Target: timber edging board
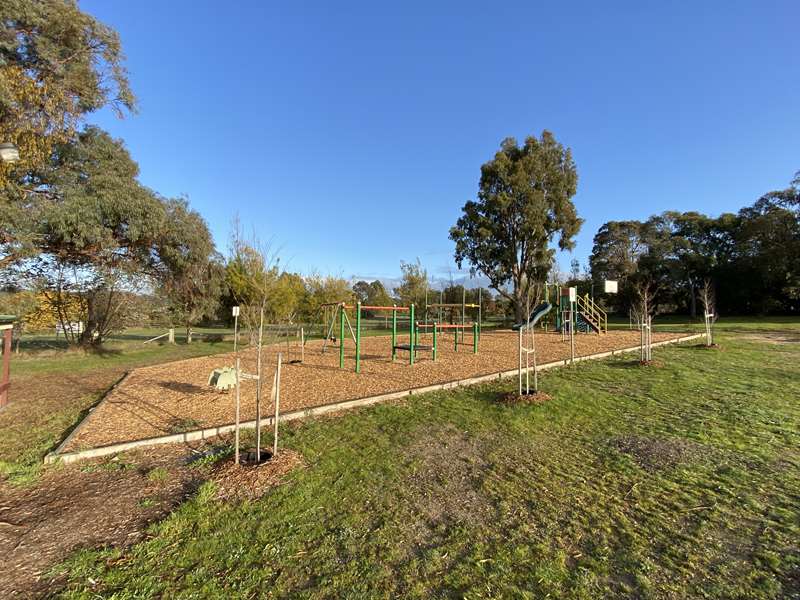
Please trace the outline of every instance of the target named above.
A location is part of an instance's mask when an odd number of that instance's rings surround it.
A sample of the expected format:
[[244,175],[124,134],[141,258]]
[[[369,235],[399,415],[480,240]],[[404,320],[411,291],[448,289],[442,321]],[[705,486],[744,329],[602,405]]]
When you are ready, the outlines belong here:
[[[58,462],[69,463],[91,458],[106,456],[133,449],[171,443],[182,443],[203,440],[234,431],[236,424],[229,424],[163,436],[147,438],[70,452],[61,452],[87,420],[88,415],[53,452],[49,453],[44,457],[44,464],[50,464]],[[426,393],[463,387],[505,379],[517,375],[520,370],[514,369],[480,376],[362,398],[341,401],[302,409],[279,415],[279,421],[289,421],[311,417],[362,407]],[[626,348],[577,357],[574,362],[600,359],[640,350],[640,345]],[[705,333],[700,333],[653,343],[653,347],[680,343],[704,337]],[[567,358],[539,365],[536,370],[540,371],[570,365],[571,359]],[[246,429],[255,429],[255,419],[240,423],[240,427]],[[262,426],[268,427],[273,425],[273,416],[264,416],[262,420]],[[110,389],[116,388],[127,378],[127,374]]]

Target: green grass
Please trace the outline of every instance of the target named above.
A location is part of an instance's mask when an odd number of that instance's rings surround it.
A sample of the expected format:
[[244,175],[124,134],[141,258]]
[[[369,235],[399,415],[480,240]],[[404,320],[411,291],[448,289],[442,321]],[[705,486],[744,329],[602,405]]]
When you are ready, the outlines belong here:
[[[215,500],[212,483],[151,530],[151,538],[126,550],[81,551],[62,567],[69,580],[63,595],[70,598],[143,598],[156,597],[253,598],[262,596],[313,598],[434,597],[475,598],[495,597],[780,598],[800,593],[800,345],[755,342],[722,333],[722,351],[686,346],[655,350],[662,368],[640,367],[629,358],[583,364],[544,374],[541,385],[554,399],[540,406],[502,407],[494,401],[510,384],[421,395],[403,404],[378,406],[336,417],[285,427],[281,443],[302,453],[307,464],[259,501],[225,504]],[[730,325],[756,331],[768,327],[745,323]],[[782,326],[800,332],[797,322]]]
[[47,352],[26,353],[12,356],[12,377],[21,376],[83,372],[115,367],[127,369],[144,365],[225,352],[232,350],[232,342],[224,341],[197,341],[190,344],[181,343],[175,344],[152,344],[145,345],[138,341],[111,341],[96,351],[86,351],[78,349],[60,349]]

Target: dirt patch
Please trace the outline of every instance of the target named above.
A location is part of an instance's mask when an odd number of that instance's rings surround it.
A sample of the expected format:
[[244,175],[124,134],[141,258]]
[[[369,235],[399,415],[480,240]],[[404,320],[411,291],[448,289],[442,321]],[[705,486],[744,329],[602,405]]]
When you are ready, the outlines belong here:
[[722,351],[723,347],[717,343],[713,343],[709,345],[704,343],[702,344],[698,344],[693,347],[700,350],[710,350]]
[[779,345],[786,344],[800,343],[800,333],[796,333],[785,331],[768,332],[764,331],[764,332],[745,334],[739,335],[743,339],[759,342]]
[[303,467],[304,463],[300,454],[292,450],[282,448],[277,456],[257,465],[236,465],[232,459],[226,460],[216,467],[210,478],[217,486],[217,497],[222,500],[235,500],[256,499],[262,496],[267,490],[276,486],[283,482],[287,474],[295,469]]
[[706,448],[701,444],[688,440],[677,438],[656,438],[641,436],[623,436],[611,440],[611,446],[617,450],[630,456],[637,464],[648,472],[652,472],[672,467],[678,464],[693,461],[701,456]]
[[542,391],[536,392],[532,392],[528,394],[521,394],[516,391],[501,394],[498,400],[501,404],[509,406],[520,405],[538,405],[553,399],[550,395]]
[[421,432],[404,453],[411,464],[411,470],[404,483],[404,490],[413,511],[418,519],[418,538],[422,540],[441,525],[456,523],[477,524],[483,523],[491,513],[491,504],[488,498],[481,490],[482,479],[489,464],[486,456],[487,450],[481,440],[459,430],[453,426],[443,426]]
[[0,597],[35,597],[48,594],[58,588],[59,582],[42,575],[76,549],[104,546],[127,546],[142,539],[147,526],[170,512],[172,508],[194,492],[206,473],[203,469],[189,467],[186,463],[186,447],[172,446],[149,450],[145,453],[131,453],[104,463],[91,462],[49,470],[35,486],[13,487],[0,482],[0,554],[3,558],[3,575],[0,579]]
[[[413,367],[403,355],[392,363],[390,337],[369,337],[362,340],[361,374],[354,373],[354,349],[350,342],[345,343],[345,369],[338,369],[338,348],[330,348],[323,354],[321,341],[308,342],[305,351],[305,362],[301,364],[286,364],[282,372],[281,411],[286,412],[348,400],[415,388],[514,369],[518,366],[518,335],[509,331],[486,331],[481,336],[479,354],[474,354],[462,345],[457,353],[453,348],[451,337],[443,335],[436,363],[428,353],[420,353]],[[206,386],[209,374],[214,368],[234,364],[234,355],[226,354],[180,361],[136,369],[92,412],[79,432],[69,443],[68,451],[163,435],[174,432],[176,422],[193,421],[200,428],[228,424],[234,420],[234,394],[220,393]],[[576,336],[576,353],[580,356],[634,346],[639,342],[638,332],[613,331],[603,335],[588,334]],[[570,345],[562,340],[560,334],[550,332],[537,334],[537,355],[542,363],[569,358]],[[255,418],[255,382],[247,379],[241,387],[242,420]],[[263,381],[271,383],[277,352],[285,348],[281,343],[265,349],[263,359],[268,367]],[[242,368],[247,372],[255,372],[256,355],[252,349],[241,352]],[[668,340],[680,335],[660,333],[654,335],[655,340]],[[266,406],[263,411],[269,415],[272,407]],[[269,397],[269,383],[264,394]]]
[[645,368],[662,368],[665,366],[663,362],[655,359],[649,360],[642,360],[638,361],[637,366]]

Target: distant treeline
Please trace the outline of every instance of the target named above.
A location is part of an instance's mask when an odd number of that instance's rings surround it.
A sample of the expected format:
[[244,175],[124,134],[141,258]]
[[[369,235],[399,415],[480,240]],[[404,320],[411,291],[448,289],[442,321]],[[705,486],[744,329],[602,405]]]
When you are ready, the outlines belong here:
[[800,171],[787,189],[766,193],[751,206],[743,208],[736,214],[726,213],[715,218],[696,212],[666,212],[643,221],[609,221],[603,225],[595,236],[589,267],[595,290],[601,290],[603,279],[618,279],[620,283],[620,294],[603,296],[604,302],[614,310],[624,313],[635,300],[636,287],[644,282],[653,288],[656,309],[662,312],[684,312],[693,316],[699,312],[698,295],[705,284],[710,284],[714,292],[716,308],[720,314],[798,314],[800,310]]

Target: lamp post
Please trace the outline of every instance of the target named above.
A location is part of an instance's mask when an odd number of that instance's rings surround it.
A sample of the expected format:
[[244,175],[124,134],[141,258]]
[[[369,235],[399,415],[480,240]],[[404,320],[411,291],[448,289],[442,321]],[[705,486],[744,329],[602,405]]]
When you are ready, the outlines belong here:
[[18,161],[20,157],[18,148],[12,143],[0,143],[0,160],[4,163],[13,163]]

